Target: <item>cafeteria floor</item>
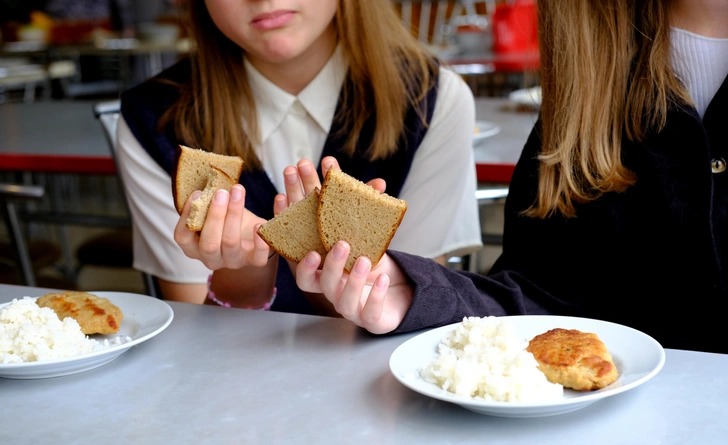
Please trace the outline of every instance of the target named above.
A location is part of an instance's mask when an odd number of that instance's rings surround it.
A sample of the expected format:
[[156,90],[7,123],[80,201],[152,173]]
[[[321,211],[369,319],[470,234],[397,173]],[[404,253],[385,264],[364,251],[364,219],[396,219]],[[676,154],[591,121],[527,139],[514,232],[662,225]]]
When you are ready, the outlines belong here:
[[[75,283],[69,280],[74,274],[65,274],[64,270],[74,270],[78,267],[75,253],[82,244],[93,237],[116,230],[112,228],[69,225],[60,227],[42,223],[31,223],[26,235],[29,239],[49,241],[57,246],[61,246],[60,239],[68,240],[68,251],[70,267],[66,266],[68,262],[63,260],[63,255],[52,265],[36,271],[38,286],[43,287],[67,289],[73,286],[78,290],[98,290],[143,293],[144,289],[141,274],[129,267],[105,267],[86,265],[75,274]],[[73,177],[65,176],[60,182],[61,186],[52,188],[60,193],[67,211],[92,214],[98,216],[125,217],[127,213],[115,179],[110,177]],[[503,218],[503,202],[492,202],[480,207],[482,225],[484,233],[497,235],[502,234]],[[486,273],[500,253],[501,245],[485,245],[478,254],[474,269],[482,273]],[[16,273],[0,257],[0,283],[19,284]],[[0,243],[9,241],[6,226],[0,222]],[[51,205],[46,197],[45,201],[26,209],[28,213]],[[45,188],[49,190],[55,183],[50,184]],[[5,257],[10,256],[9,252],[0,256]],[[462,267],[455,264],[454,268]]]

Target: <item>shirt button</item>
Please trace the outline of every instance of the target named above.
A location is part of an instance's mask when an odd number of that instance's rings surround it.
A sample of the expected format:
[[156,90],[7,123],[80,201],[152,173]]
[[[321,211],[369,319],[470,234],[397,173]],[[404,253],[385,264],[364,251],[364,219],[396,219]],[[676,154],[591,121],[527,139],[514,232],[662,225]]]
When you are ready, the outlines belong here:
[[716,158],[711,161],[712,173],[716,174],[724,172],[726,169],[726,162],[724,159],[720,158]]

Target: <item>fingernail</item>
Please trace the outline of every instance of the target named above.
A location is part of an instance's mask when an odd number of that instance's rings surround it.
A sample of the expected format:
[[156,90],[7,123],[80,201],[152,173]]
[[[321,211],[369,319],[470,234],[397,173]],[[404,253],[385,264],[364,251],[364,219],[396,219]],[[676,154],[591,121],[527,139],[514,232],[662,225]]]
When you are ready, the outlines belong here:
[[300,165],[299,169],[302,174],[307,175],[311,174],[312,172],[312,165],[308,163],[304,163]]
[[343,242],[337,242],[334,247],[332,251],[332,254],[335,259],[341,259],[346,258],[346,251],[345,246]]
[[288,183],[296,183],[298,180],[298,175],[294,172],[289,172],[291,173],[284,173],[285,179]]
[[381,290],[385,288],[389,283],[389,279],[388,275],[384,274],[381,274],[376,280],[374,284],[375,288],[379,290]]
[[218,190],[215,194],[214,199],[216,203],[221,204],[226,204],[228,200],[228,192],[224,190]]
[[243,192],[241,188],[236,186],[233,186],[230,193],[230,197],[233,202],[239,202],[242,198]]
[[353,271],[353,273],[358,276],[361,276],[367,274],[369,269],[369,260],[365,257],[361,257],[356,260]]
[[201,196],[202,192],[198,190],[196,191],[194,191],[191,196],[192,201],[196,200],[197,199]]
[[321,262],[320,261],[315,253],[310,253],[304,257],[305,264],[311,267],[317,266]]

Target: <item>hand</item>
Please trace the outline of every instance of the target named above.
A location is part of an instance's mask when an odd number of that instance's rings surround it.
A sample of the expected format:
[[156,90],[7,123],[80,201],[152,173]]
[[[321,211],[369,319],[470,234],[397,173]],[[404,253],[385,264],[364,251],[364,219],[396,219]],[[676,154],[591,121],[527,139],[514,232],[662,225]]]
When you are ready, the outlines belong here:
[[396,263],[386,253],[373,271],[369,259],[365,257],[358,257],[350,275],[345,273],[344,268],[350,247],[345,241],[339,241],[326,257],[322,270],[317,270],[320,260],[319,254],[311,251],[298,266],[295,274],[298,285],[304,292],[323,293],[340,315],[375,334],[387,333],[395,329],[402,321],[411,303],[414,290]]
[[245,188],[239,184],[235,184],[229,193],[225,190],[218,190],[215,194],[209,208],[203,229],[199,234],[186,228],[185,223],[190,212],[191,202],[199,196],[200,192],[193,193],[187,201],[174,232],[174,238],[188,257],[200,260],[211,270],[218,270],[223,268],[234,269],[250,266],[262,267],[267,264],[270,251],[269,247],[257,234],[257,229],[265,220],[258,217],[245,208]]
[[[274,206],[274,213],[276,215],[289,206],[303,199],[316,188],[321,189],[321,183],[318,174],[311,161],[307,159],[301,159],[295,167],[293,166],[286,167],[283,172],[285,180],[286,195],[280,194],[276,196]],[[330,168],[340,168],[337,160],[334,157],[328,156],[321,160],[322,173],[324,178]],[[368,184],[383,194],[387,183],[379,177],[368,182]]]

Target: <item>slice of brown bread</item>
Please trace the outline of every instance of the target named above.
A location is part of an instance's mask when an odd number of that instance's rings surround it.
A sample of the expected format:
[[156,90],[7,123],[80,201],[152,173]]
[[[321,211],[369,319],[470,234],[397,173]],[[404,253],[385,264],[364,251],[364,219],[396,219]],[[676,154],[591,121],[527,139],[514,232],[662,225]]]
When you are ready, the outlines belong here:
[[319,189],[314,189],[306,198],[294,204],[264,224],[259,228],[258,233],[265,242],[279,254],[292,261],[299,262],[311,251],[316,251],[321,255],[322,261],[327,252],[323,245],[319,236],[317,217],[317,211],[319,204]]
[[243,169],[243,160],[237,156],[227,156],[209,152],[204,150],[191,148],[180,145],[177,153],[176,166],[172,180],[173,196],[178,213],[181,213],[188,198],[195,190],[202,190],[206,187],[212,164],[227,174],[236,184]]
[[372,267],[376,265],[384,254],[403,218],[407,208],[407,202],[379,192],[370,186],[338,170],[333,168],[328,171],[322,186],[317,218],[320,237],[327,250],[331,249],[336,242],[343,240],[349,243],[351,248],[345,267],[346,271],[350,272],[358,256],[366,256],[372,261]]
[[186,221],[186,226],[189,230],[196,231],[201,231],[204,225],[210,204],[216,191],[222,189],[229,191],[236,182],[224,171],[213,164],[209,170],[207,181],[202,193],[197,199],[192,202],[189,216]]

